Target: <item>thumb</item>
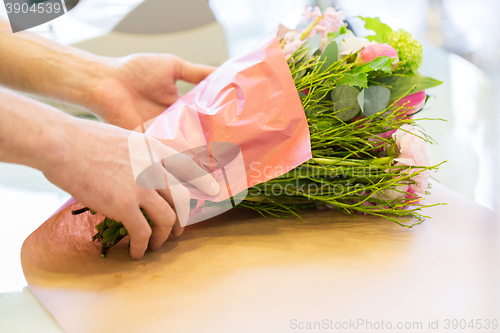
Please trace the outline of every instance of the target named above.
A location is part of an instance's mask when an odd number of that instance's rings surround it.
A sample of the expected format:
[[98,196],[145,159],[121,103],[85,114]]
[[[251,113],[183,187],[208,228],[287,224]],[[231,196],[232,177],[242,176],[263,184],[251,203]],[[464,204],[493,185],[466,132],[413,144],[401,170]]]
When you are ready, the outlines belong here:
[[178,67],[179,79],[190,83],[197,84],[204,79],[216,69],[216,67],[208,66],[207,65],[195,64],[179,59]]

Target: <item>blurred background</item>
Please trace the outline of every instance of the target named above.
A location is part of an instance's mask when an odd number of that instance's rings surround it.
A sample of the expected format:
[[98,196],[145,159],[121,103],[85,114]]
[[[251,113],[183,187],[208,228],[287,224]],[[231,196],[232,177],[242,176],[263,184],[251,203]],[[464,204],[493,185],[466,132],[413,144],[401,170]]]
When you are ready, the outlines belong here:
[[[495,209],[495,192],[500,182],[496,174],[499,148],[498,131],[500,123],[495,97],[500,95],[500,19],[500,0],[378,0],[178,0],[81,0],[68,14],[29,31],[57,42],[82,48],[98,54],[116,56],[139,52],[171,52],[193,62],[219,65],[228,58],[243,52],[265,35],[276,31],[279,23],[294,29],[306,4],[322,7],[333,6],[345,11],[356,34],[362,35],[366,33],[356,15],[378,17],[394,29],[403,28],[420,40],[424,46],[425,60],[420,73],[445,81],[443,85],[427,92],[437,96],[431,99],[419,118],[442,118],[448,121],[422,121],[422,128],[440,144],[431,146],[434,162],[449,161],[432,177],[489,209]],[[0,243],[0,261],[11,265],[10,273],[0,276],[0,293],[26,286],[17,255],[23,240],[70,196],[46,181],[40,172],[25,167],[0,163],[0,222],[23,220],[23,223],[0,223],[0,232],[10,237]],[[42,100],[78,116],[90,116],[88,111],[54,101]],[[0,1],[0,16],[6,17],[5,7]],[[184,93],[190,89],[190,85],[179,85]]]

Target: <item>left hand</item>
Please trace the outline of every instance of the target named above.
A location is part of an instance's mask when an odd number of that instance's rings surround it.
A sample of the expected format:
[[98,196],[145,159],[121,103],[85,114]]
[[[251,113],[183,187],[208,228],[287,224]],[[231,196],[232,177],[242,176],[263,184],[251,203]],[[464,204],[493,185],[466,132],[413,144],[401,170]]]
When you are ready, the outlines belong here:
[[197,84],[213,71],[214,67],[189,63],[176,56],[168,54],[138,54],[119,58],[109,58],[105,61],[109,69],[108,74],[101,79],[90,93],[88,107],[106,122],[128,129],[133,130],[147,121],[161,114],[180,97],[176,84],[176,80],[182,80],[190,83]]

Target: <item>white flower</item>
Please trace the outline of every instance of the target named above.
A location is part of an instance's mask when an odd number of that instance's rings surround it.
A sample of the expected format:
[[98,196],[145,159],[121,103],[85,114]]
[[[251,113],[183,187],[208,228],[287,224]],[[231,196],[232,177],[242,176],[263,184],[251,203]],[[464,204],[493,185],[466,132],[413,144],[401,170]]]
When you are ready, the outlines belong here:
[[360,37],[356,37],[353,35],[346,35],[343,40],[343,41],[340,42],[339,49],[339,60],[344,58],[348,56],[350,54],[358,51],[367,46],[371,44],[371,43],[368,39]]

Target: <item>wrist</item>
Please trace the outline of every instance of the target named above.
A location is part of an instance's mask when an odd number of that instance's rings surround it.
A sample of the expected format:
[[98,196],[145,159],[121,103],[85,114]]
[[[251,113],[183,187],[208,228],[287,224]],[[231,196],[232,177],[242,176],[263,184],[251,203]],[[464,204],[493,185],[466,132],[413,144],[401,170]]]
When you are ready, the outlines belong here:
[[65,150],[68,145],[68,136],[71,132],[66,131],[65,127],[76,118],[70,116],[45,104],[24,97],[10,91],[0,88],[0,119],[4,120],[0,124],[0,161],[11,163],[21,164],[32,167],[44,172],[56,165],[59,158],[65,155]]
[[80,58],[76,60],[68,59],[66,63],[62,67],[66,69],[66,77],[59,83],[62,89],[58,91],[57,99],[61,100],[87,108],[94,112],[99,103],[95,93],[104,82],[113,76],[113,72],[110,58],[102,57],[89,54],[85,57]]
[[64,164],[70,150],[71,144],[71,135],[75,135],[77,129],[74,122],[79,120],[78,119],[64,114],[58,114],[61,116],[48,120],[44,126],[46,134],[44,136],[44,141],[41,149],[38,149],[33,152],[34,159],[31,166],[43,172],[45,175],[58,173]]

